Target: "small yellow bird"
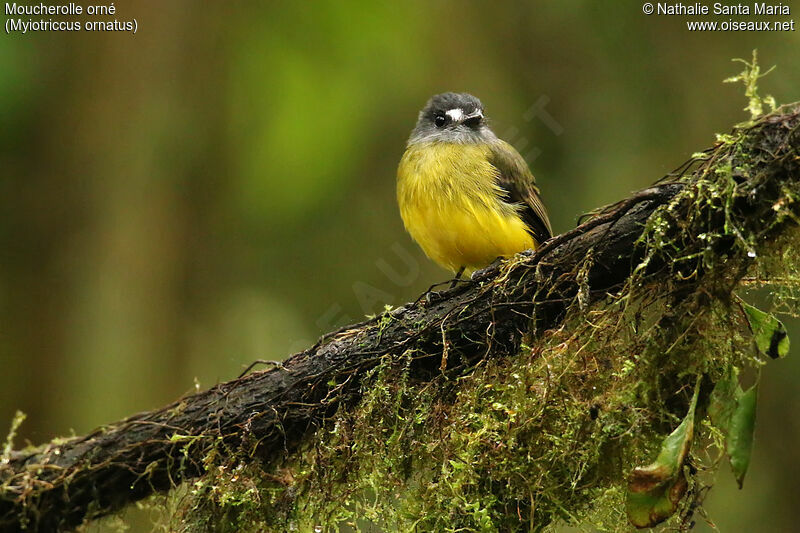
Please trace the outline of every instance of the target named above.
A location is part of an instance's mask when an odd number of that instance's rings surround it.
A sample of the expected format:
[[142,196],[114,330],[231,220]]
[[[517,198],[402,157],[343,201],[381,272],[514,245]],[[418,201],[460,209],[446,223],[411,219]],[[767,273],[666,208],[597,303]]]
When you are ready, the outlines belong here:
[[405,227],[429,258],[459,277],[487,266],[499,257],[508,257],[526,249],[534,249],[552,236],[552,229],[533,176],[521,155],[509,144],[497,137],[487,125],[480,100],[470,94],[449,92],[433,96],[422,110],[399,165],[397,177],[398,204]]

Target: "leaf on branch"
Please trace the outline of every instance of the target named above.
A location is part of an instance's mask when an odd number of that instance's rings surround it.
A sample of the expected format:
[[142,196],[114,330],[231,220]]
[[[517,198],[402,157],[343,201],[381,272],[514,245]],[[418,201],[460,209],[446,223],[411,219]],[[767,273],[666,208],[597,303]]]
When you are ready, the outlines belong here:
[[626,512],[630,523],[638,528],[652,527],[673,515],[677,509],[678,504],[685,493],[688,485],[683,468],[694,434],[695,413],[699,390],[699,380],[698,382],[687,415],[676,429],[664,440],[659,454],[655,462],[647,466],[635,468],[629,478],[626,502]]
[[732,469],[740,489],[742,488],[745,475],[747,471],[750,461],[754,437],[757,396],[757,383],[745,392],[741,392],[741,388],[739,388],[740,395],[730,421],[727,445],[727,451]]
[[786,329],[782,322],[770,314],[760,310],[742,301],[739,301],[744,311],[754,337],[755,344],[759,351],[773,359],[782,358],[788,354],[790,343]]
[[726,451],[729,458],[732,470],[740,488],[742,488],[744,478],[749,465],[753,446],[758,382],[746,391],[740,386],[735,372],[732,367],[727,376],[716,384],[711,396],[708,411],[714,425],[723,430],[726,435]]
[[717,382],[710,396],[708,410],[708,414],[712,423],[727,434],[733,414],[736,409],[739,396],[743,393],[739,385],[737,375],[734,367],[730,367],[726,376]]

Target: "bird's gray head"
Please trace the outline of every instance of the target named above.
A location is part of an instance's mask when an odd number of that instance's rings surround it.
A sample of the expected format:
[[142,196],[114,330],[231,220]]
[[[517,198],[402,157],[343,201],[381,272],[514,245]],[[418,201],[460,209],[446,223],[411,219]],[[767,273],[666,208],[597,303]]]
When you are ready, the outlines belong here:
[[485,143],[495,141],[496,137],[487,124],[483,112],[483,106],[479,99],[467,93],[458,93],[448,92],[433,96],[419,114],[418,121],[407,143],[412,144],[423,142],[444,142],[468,144],[473,143]]

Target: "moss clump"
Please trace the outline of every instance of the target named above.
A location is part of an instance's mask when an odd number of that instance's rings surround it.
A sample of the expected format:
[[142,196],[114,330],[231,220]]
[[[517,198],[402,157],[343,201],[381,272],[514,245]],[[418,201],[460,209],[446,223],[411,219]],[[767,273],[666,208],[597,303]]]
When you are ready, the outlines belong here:
[[[684,337],[665,347],[661,321],[648,310],[662,307],[656,301],[615,299],[575,316],[557,331],[551,331],[533,348],[525,347],[516,357],[487,362],[472,374],[452,381],[442,377],[426,384],[409,382],[403,361],[386,361],[364,384],[364,398],[357,409],[340,412],[304,452],[268,475],[250,463],[213,469],[192,488],[195,497],[182,501],[192,511],[184,513],[196,530],[233,531],[371,531],[374,524],[388,531],[537,531],[557,522],[613,531],[630,529],[624,514],[625,480],[632,467],[649,463],[657,454],[661,439],[681,422],[698,375],[711,383],[723,377],[729,368],[757,368],[761,363],[753,351],[743,316],[720,302],[690,320]],[[691,468],[705,473],[692,479],[693,487],[675,521],[683,521],[720,463],[712,448],[723,450],[720,430],[707,422],[698,427]]]

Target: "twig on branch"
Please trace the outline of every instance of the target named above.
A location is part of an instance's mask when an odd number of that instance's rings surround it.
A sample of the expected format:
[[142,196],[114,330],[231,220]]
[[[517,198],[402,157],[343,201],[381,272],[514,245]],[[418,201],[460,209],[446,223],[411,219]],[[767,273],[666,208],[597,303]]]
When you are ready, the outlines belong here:
[[[425,380],[443,373],[464,373],[486,357],[499,358],[517,351],[524,335],[534,337],[560,324],[569,306],[581,294],[590,303],[622,288],[636,270],[653,274],[682,268],[695,273],[671,288],[679,295],[696,287],[703,275],[702,259],[674,267],[665,256],[649,256],[642,235],[650,216],[681,200],[681,193],[695,185],[723,157],[736,169],[738,155],[720,145],[709,151],[709,159],[696,163],[688,177],[654,185],[610,207],[576,228],[549,241],[538,250],[481,272],[475,280],[395,309],[367,321],[326,336],[309,349],[292,356],[275,368],[254,372],[184,398],[158,410],[141,413],[81,437],[55,441],[37,448],[13,452],[0,463],[0,531],[51,531],[76,527],[85,520],[102,516],[203,473],[205,453],[213,445],[232,454],[245,447],[267,464],[292,454],[330,415],[359,401],[360,379],[384,359],[414,353],[409,370],[413,379]],[[749,149],[771,155],[755,161],[749,176],[768,176],[757,184],[757,194],[736,197],[735,205],[701,205],[709,232],[726,224],[731,211],[751,226],[770,228],[769,238],[783,229],[774,206],[787,183],[800,181],[799,162],[794,158],[800,144],[798,107],[775,111],[744,130]],[[733,256],[736,239],[722,239],[713,244],[712,254]],[[748,259],[740,254],[741,274],[745,272]],[[674,226],[680,232],[682,220],[676,218]]]

